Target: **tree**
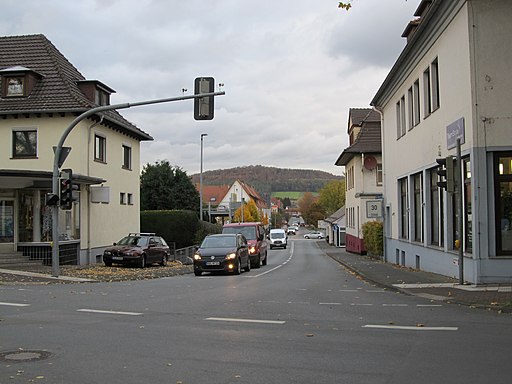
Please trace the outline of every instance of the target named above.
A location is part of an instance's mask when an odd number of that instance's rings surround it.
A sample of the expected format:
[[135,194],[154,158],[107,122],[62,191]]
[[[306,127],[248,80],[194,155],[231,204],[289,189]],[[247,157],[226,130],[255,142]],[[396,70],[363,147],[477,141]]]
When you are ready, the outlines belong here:
[[235,211],[233,218],[233,222],[257,222],[261,221],[259,213],[256,205],[253,200],[249,200],[249,202],[243,205],[243,221],[242,218],[242,206]]
[[176,166],[172,167],[168,161],[161,161],[154,164],[146,164],[143,168],[140,179],[141,210],[192,210],[197,211],[199,206],[199,194],[192,182],[190,177],[180,168]]
[[325,212],[321,206],[316,202],[314,197],[311,192],[306,192],[303,196],[298,202],[299,209],[304,219],[307,224],[312,224],[316,225],[317,221],[323,219],[325,216]]
[[324,186],[320,191],[319,204],[324,210],[327,216],[332,214],[345,205],[345,179],[340,180],[335,180],[331,181]]

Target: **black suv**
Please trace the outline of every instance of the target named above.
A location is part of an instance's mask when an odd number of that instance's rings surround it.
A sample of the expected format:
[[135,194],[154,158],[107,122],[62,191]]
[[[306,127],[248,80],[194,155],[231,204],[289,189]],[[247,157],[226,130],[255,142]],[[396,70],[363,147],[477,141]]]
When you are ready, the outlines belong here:
[[167,244],[163,238],[152,233],[131,233],[123,239],[104,250],[103,257],[103,261],[108,268],[114,264],[133,264],[137,265],[141,268],[153,263],[158,263],[163,266],[166,265],[170,254],[170,250]]

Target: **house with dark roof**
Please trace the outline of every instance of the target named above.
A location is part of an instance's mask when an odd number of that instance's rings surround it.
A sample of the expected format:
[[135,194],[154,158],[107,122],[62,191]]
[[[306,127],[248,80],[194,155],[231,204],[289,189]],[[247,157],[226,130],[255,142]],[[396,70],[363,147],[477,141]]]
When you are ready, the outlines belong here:
[[383,178],[381,132],[381,120],[378,112],[370,108],[350,108],[349,113],[348,124],[349,146],[340,155],[334,165],[345,167],[346,190],[345,215],[346,234],[345,239],[347,251],[362,254],[366,252],[364,244],[362,228],[363,224],[369,221],[382,220]]
[[[16,252],[25,254],[37,259],[48,260],[52,240],[51,209],[45,203],[45,195],[51,191],[54,154],[53,149],[70,123],[80,114],[98,106],[109,105],[113,89],[100,81],[85,78],[44,35],[0,36],[0,254]],[[115,110],[95,114],[81,121],[69,134],[64,144],[70,151],[61,168],[72,169],[73,183],[79,186],[71,210],[59,210],[59,235],[61,246],[61,262],[84,264],[95,263],[103,248],[130,232],[139,231],[139,176],[140,141],[153,140],[150,135],[137,127]]]

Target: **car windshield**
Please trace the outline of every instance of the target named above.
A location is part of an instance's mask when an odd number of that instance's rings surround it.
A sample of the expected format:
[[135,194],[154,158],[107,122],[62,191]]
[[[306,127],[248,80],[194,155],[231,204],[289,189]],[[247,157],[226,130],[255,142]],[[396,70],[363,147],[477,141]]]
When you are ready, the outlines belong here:
[[238,233],[244,235],[244,237],[248,240],[256,240],[256,231],[254,226],[234,226],[232,227],[224,227],[223,232],[224,233],[228,233],[236,234]]
[[201,246],[201,248],[224,248],[235,247],[236,245],[236,237],[234,236],[215,236],[211,237],[206,237],[203,242]]
[[148,241],[148,237],[134,236],[127,236],[123,238],[116,244],[119,245],[137,246],[142,247],[147,246]]
[[278,232],[276,233],[271,233],[271,238],[278,239],[284,238],[285,236],[283,232]]

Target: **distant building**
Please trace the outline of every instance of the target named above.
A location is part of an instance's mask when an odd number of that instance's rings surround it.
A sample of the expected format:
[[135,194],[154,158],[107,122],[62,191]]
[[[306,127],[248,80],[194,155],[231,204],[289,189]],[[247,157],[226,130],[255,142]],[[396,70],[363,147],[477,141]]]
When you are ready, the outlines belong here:
[[335,162],[336,165],[345,167],[346,195],[344,220],[346,227],[346,233],[345,242],[347,251],[362,254],[366,252],[364,243],[362,225],[369,221],[382,221],[383,214],[382,209],[383,175],[381,151],[381,127],[380,114],[370,108],[351,108],[349,112],[348,125],[349,147],[344,150]]
[[[462,239],[464,267],[463,272],[464,279],[473,283],[512,283],[512,155],[511,116],[512,78],[509,64],[512,60],[512,22],[512,2],[508,0],[451,1],[422,0],[415,12],[416,19],[408,25],[403,34],[407,39],[407,44],[371,102],[382,114],[385,216],[385,259],[389,262],[455,277],[460,276],[456,239]],[[461,162],[454,171],[462,177],[463,229],[459,234],[457,223],[456,197],[437,186],[437,158],[457,155],[457,138],[461,143]]]

